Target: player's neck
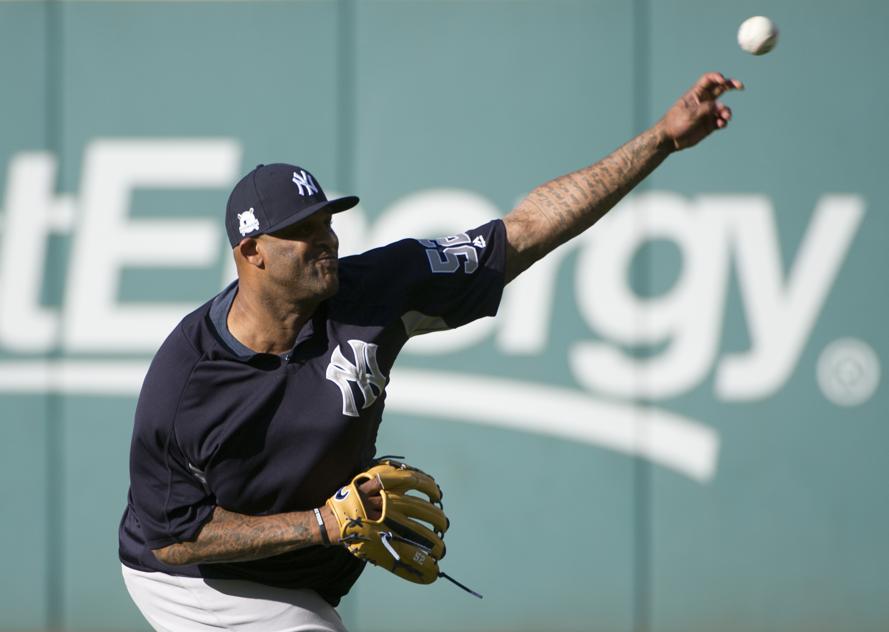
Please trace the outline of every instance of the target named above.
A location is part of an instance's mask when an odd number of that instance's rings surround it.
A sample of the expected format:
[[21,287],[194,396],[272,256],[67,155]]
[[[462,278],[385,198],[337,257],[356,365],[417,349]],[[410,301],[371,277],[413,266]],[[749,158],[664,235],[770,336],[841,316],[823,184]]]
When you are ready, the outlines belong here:
[[311,318],[321,301],[317,299],[303,301],[281,300],[273,296],[261,294],[248,287],[240,287],[234,299],[227,318],[228,330],[240,342],[254,351],[261,353],[283,354],[291,350],[299,332],[307,321]]

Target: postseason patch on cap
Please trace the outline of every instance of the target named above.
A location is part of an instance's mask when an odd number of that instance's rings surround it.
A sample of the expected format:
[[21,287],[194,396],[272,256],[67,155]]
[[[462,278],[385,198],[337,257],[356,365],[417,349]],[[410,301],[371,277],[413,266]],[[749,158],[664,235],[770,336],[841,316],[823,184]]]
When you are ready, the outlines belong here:
[[239,230],[241,235],[244,236],[251,232],[259,230],[260,226],[258,221],[254,214],[254,209],[252,207],[243,213],[238,213],[237,215],[239,222]]

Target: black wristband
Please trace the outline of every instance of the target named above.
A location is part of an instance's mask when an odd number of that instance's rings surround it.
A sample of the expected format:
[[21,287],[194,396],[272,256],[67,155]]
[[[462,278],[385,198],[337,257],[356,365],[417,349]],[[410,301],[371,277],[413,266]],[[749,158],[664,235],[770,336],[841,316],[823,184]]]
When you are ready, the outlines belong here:
[[331,544],[329,537],[327,533],[325,525],[322,517],[319,508],[314,508],[315,515],[319,528],[324,546],[330,546]]

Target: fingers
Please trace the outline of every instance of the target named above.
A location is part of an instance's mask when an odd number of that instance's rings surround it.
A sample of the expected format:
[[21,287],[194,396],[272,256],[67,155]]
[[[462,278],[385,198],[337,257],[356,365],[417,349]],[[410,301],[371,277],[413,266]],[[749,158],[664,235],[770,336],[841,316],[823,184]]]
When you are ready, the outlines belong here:
[[744,90],[744,85],[741,81],[726,77],[720,73],[716,72],[710,72],[701,76],[691,90],[702,100],[712,100],[717,98],[726,92],[732,90]]
[[364,499],[364,506],[367,517],[370,520],[379,520],[382,515],[382,498],[379,496],[366,496]]
[[732,115],[731,109],[727,107],[722,107],[718,113],[717,123],[718,127],[725,127],[731,119]]
[[359,490],[365,495],[379,495],[379,493],[383,488],[382,482],[378,474],[363,481],[359,486]]
[[378,475],[363,482],[358,488],[359,492],[362,497],[363,502],[367,515],[370,520],[378,520],[382,514],[382,498],[379,494],[383,487]]
[[716,129],[721,129],[727,126],[732,116],[732,110],[717,98],[730,90],[745,88],[739,80],[726,78],[721,73],[713,72],[702,75],[694,87],[702,101],[712,101],[708,108],[713,117],[712,124]]
[[715,101],[711,109],[713,120],[715,127],[720,129],[725,127],[732,118],[732,113],[731,109],[720,101]]

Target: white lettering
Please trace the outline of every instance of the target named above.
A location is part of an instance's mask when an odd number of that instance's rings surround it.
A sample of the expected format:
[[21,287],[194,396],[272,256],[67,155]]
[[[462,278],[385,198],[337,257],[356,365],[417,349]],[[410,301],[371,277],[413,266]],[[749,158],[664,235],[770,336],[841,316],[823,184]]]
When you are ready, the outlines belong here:
[[716,394],[724,400],[742,400],[759,399],[770,395],[783,386],[795,367],[864,215],[864,202],[859,196],[823,196],[817,204],[810,224],[785,283],[780,254],[780,244],[770,206],[765,198],[704,198],[704,206],[716,206],[724,218],[730,223],[744,308],[750,332],[751,349],[744,353],[727,355],[720,362],[716,372]]
[[[724,236],[718,216],[696,207],[678,195],[660,192],[639,194],[625,202],[597,226],[581,255],[575,280],[579,309],[593,327],[608,338],[610,342],[579,342],[570,350],[570,365],[577,380],[588,389],[622,397],[662,398],[687,391],[699,383],[709,372],[717,352],[721,329],[728,265]],[[642,299],[632,291],[629,280],[630,265],[634,254],[647,240],[670,239],[679,247],[683,261],[681,274],[671,290],[660,296]],[[664,351],[652,357],[636,358],[621,350],[616,344],[649,346],[669,343]]]
[[227,140],[106,140],[93,142],[86,150],[81,197],[81,216],[73,244],[66,305],[69,317],[64,324],[64,343],[72,350],[152,351],[193,304],[168,304],[118,305],[117,292],[120,271],[126,265],[168,267],[207,266],[216,261],[221,241],[221,221],[208,219],[176,220],[126,219],[132,190],[142,187],[228,187],[237,175],[240,153],[237,143]]
[[20,352],[38,353],[48,351],[58,343],[59,317],[55,310],[40,305],[40,295],[46,273],[45,267],[49,233],[70,230],[73,220],[73,204],[69,196],[53,197],[57,165],[53,156],[47,152],[20,153],[11,161],[5,201],[4,242],[0,255],[0,342],[4,348]]
[[[790,266],[784,266],[772,203],[762,195],[701,196],[693,201],[664,191],[632,195],[588,233],[564,245],[527,271],[506,290],[498,319],[483,319],[459,329],[413,339],[405,348],[417,355],[457,353],[490,337],[503,355],[541,355],[549,344],[558,277],[567,256],[580,249],[574,281],[578,311],[601,340],[578,340],[569,349],[569,365],[581,386],[619,398],[667,398],[696,388],[715,369],[715,393],[720,400],[755,400],[778,391],[794,371],[862,221],[865,201],[855,195],[827,195],[820,198]],[[80,201],[55,193],[56,161],[48,152],[21,153],[10,161],[0,252],[0,348],[19,353],[44,353],[61,343],[72,352],[151,352],[193,303],[121,304],[118,294],[120,272],[127,266],[200,267],[218,265],[219,246],[224,242],[219,219],[129,219],[130,196],[135,188],[228,187],[237,176],[240,148],[234,141],[216,140],[100,140],[89,145],[85,154]],[[372,223],[360,207],[335,218],[343,256],[404,238],[456,234],[453,243],[428,243],[439,266],[468,263],[468,257],[458,252],[442,255],[438,248],[474,248],[460,231],[485,223],[500,213],[486,198],[465,190],[426,190],[398,200]],[[678,248],[683,264],[671,288],[657,296],[637,296],[629,279],[633,257],[652,240],[668,240]],[[74,230],[62,322],[58,310],[42,303],[49,235]],[[736,266],[739,290],[749,332],[750,348],[718,358],[731,262]],[[223,276],[225,284],[235,277],[232,259],[225,253]]]
[[508,355],[537,355],[543,352],[548,345],[550,328],[555,300],[557,275],[565,257],[582,245],[591,233],[587,233],[562,245],[537,262],[508,285],[504,292],[497,318],[497,347]]

